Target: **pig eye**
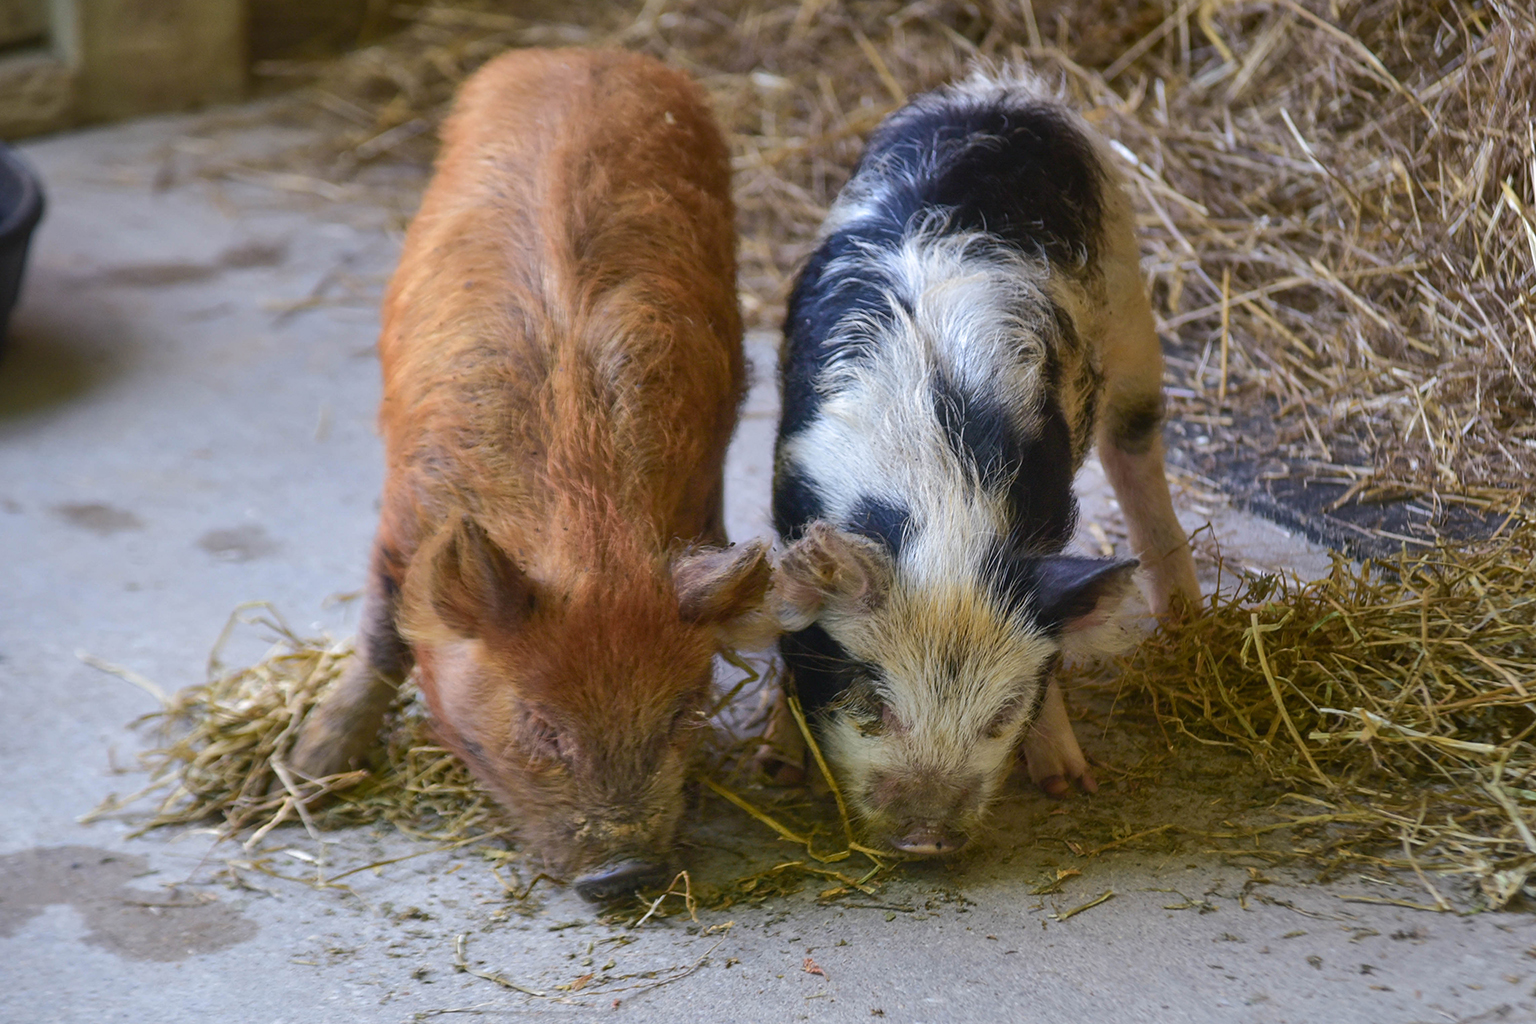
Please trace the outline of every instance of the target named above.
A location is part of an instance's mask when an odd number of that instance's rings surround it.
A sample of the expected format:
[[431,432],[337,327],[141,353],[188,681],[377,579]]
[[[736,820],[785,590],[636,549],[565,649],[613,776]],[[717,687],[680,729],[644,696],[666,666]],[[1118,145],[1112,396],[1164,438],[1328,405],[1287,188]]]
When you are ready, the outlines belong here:
[[691,705],[686,705],[675,712],[670,726],[673,732],[691,725],[703,724],[703,713]]
[[994,715],[985,728],[984,732],[987,738],[996,739],[1003,737],[1015,724],[1021,708],[1020,702],[1015,701],[1009,701]]
[[892,708],[880,695],[873,674],[860,673],[848,687],[841,705],[841,709],[860,734],[866,736],[877,736],[889,731],[899,731],[901,727],[900,721]]
[[563,760],[561,737],[557,729],[545,719],[538,715],[530,713],[524,717],[521,732],[522,744],[529,754],[545,760]]
[[886,732],[894,717],[888,706],[882,705],[878,708],[866,707],[848,707],[849,716],[856,729],[864,736],[877,736]]
[[852,722],[863,736],[878,736],[890,732],[900,733],[905,731],[905,727],[891,705],[878,698],[873,698],[849,709]]

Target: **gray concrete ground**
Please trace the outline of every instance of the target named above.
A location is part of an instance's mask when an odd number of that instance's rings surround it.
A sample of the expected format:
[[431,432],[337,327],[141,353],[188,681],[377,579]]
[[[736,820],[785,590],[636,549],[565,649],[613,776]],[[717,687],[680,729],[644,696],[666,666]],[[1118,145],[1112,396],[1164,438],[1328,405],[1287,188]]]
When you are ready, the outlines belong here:
[[[1536,922],[1524,914],[1439,915],[1372,900],[1426,898],[1377,878],[1350,874],[1323,886],[1191,849],[1081,857],[1045,833],[1137,796],[1111,793],[1056,805],[1021,788],[1004,802],[998,839],[958,864],[908,868],[870,900],[818,905],[815,888],[758,905],[650,921],[636,931],[607,925],[568,891],[546,886],[526,905],[512,901],[476,850],[441,851],[383,828],[330,834],[322,852],[299,829],[280,829],[262,844],[272,861],[301,874],[318,851],[337,866],[417,853],[325,891],[247,871],[243,888],[220,881],[225,859],[255,856],[197,830],[129,840],[119,819],[81,826],[76,817],[141,780],[111,773],[143,744],[126,723],[157,706],[152,695],[79,660],[84,651],[172,689],[199,680],[211,642],[240,601],[268,599],[300,626],[348,633],[350,606],[326,600],[360,586],[382,461],[371,423],[379,386],[372,350],[377,298],[397,247],[401,214],[364,196],[306,194],[309,183],[276,175],[218,187],[181,172],[201,159],[282,141],[275,129],[182,117],[65,136],[24,147],[48,181],[50,203],[0,381],[0,1003],[3,1022],[408,1022],[440,1015],[630,1021],[986,1021],[1411,1022],[1536,1020]],[[731,465],[730,524],[737,538],[762,532],[773,421],[772,337],[750,339],[758,374]],[[1320,552],[1187,489],[1179,498],[1191,527],[1207,522],[1230,559],[1308,573],[1326,564]],[[702,825],[694,849],[719,847],[790,859],[796,855],[743,817]],[[1117,541],[1114,508],[1092,466],[1084,475],[1088,546]],[[1124,755],[1114,718],[1083,729],[1085,747],[1102,759]],[[1191,776],[1143,782],[1144,791],[1206,801]],[[532,995],[454,968],[459,941],[468,966],[536,992]],[[260,639],[241,636],[230,660],[258,656]],[[1056,894],[1030,895],[1042,880],[1070,870]],[[1068,912],[1111,890],[1113,898],[1074,915]]]

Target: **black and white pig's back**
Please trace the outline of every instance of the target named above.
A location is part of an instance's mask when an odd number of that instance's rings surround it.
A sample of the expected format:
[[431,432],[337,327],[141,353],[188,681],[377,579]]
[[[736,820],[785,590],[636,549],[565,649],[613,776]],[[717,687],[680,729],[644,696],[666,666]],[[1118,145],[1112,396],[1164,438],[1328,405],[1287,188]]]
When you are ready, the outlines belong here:
[[782,645],[801,698],[817,722],[820,740],[872,837],[913,853],[948,852],[974,831],[1022,739],[1032,776],[1052,793],[1093,782],[1049,673],[1063,652],[1102,650],[1123,640],[1115,613],[1132,589],[1134,562],[1064,556],[1076,524],[1073,476],[1094,441],[1127,514],[1131,543],[1146,568],[1153,611],[1167,611],[1175,593],[1198,597],[1188,550],[1168,498],[1160,441],[1162,359],[1140,279],[1130,209],[1103,143],[1081,118],[1025,73],[974,77],[920,97],[881,124],[829,216],[791,296],[781,361],[783,412],[776,459],[774,524],[787,545],[782,585],[791,632]]

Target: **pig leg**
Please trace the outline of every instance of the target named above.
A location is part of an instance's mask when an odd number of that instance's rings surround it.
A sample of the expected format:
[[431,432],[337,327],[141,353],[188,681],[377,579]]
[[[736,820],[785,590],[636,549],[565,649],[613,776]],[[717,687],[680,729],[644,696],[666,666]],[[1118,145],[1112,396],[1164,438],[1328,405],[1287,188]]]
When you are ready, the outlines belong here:
[[1023,740],[1023,749],[1031,780],[1048,795],[1058,798],[1068,796],[1072,781],[1089,794],[1098,791],[1097,783],[1077,742],[1058,683],[1051,679],[1039,716]]
[[785,693],[780,689],[774,694],[774,703],[764,737],[766,741],[759,749],[754,758],[754,764],[778,785],[798,785],[804,783],[808,770],[819,780],[819,772],[811,765],[808,748],[790,709]]
[[1200,590],[1186,536],[1174,512],[1165,472],[1161,437],[1155,437],[1140,451],[1123,447],[1120,440],[1101,431],[1100,458],[1124,513],[1131,547],[1147,572],[1151,587],[1149,602],[1153,614],[1161,617],[1175,611],[1175,595],[1193,609],[1200,605]]
[[1149,601],[1153,615],[1164,616],[1174,610],[1176,595],[1195,609],[1200,605],[1200,591],[1187,538],[1174,512],[1166,476],[1162,436],[1163,400],[1161,388],[1163,361],[1151,312],[1138,275],[1133,240],[1129,253],[1117,253],[1107,263],[1106,283],[1109,303],[1104,349],[1105,399],[1096,434],[1101,463],[1120,503],[1127,524],[1130,546],[1146,571],[1151,587]]
[[310,778],[319,778],[362,767],[379,740],[379,735],[388,706],[411,668],[412,660],[408,645],[400,638],[395,623],[399,591],[386,548],[376,541],[354,657],[322,702],[310,712],[287,764]]

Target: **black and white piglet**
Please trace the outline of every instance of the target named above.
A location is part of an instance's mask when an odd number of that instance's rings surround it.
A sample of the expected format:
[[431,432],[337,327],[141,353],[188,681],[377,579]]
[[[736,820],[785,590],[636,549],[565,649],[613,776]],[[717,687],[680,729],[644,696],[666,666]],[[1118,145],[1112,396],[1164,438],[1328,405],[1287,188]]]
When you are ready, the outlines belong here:
[[1063,655],[1099,653],[1122,644],[1121,603],[1134,592],[1137,562],[1063,555],[1076,525],[1073,477],[1095,437],[1146,577],[1154,614],[1199,595],[1192,559],[1169,497],[1160,435],[1162,357],[1139,273],[1131,210],[1107,149],[1086,122],[1026,71],[988,72],[918,97],[880,125],[828,217],[790,298],[781,363],[782,410],[773,500],[776,530],[787,546],[778,587],[786,628],[782,651],[825,754],[872,841],[918,856],[948,853],[966,844],[1023,746],[1032,779],[1053,796],[1096,787],[1051,674]]

